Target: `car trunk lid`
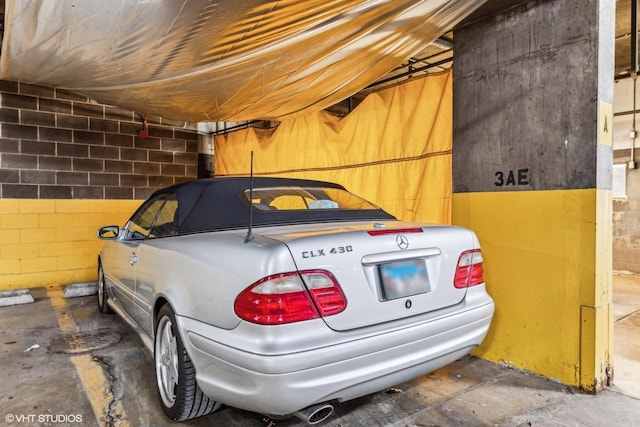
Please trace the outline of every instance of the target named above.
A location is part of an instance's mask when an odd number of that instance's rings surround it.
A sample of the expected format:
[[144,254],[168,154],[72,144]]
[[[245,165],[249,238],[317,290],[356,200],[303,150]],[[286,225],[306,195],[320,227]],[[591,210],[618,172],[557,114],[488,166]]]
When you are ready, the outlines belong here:
[[341,225],[322,225],[261,230],[260,234],[287,244],[299,271],[322,269],[330,272],[337,280],[347,300],[347,308],[339,314],[323,317],[328,326],[335,330],[345,331],[419,315],[451,306],[460,302],[465,298],[466,288],[456,289],[453,284],[458,259],[463,251],[477,248],[477,240],[471,231],[462,228],[420,224],[396,221],[378,223],[352,223]]

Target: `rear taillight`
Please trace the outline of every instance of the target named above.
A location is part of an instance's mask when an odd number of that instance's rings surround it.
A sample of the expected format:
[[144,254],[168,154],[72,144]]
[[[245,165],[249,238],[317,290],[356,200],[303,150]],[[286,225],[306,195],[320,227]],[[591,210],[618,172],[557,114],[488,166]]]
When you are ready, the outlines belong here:
[[460,256],[458,262],[454,278],[454,286],[457,288],[464,288],[484,283],[483,272],[483,259],[480,249],[464,251]]
[[340,313],[346,308],[346,299],[335,278],[328,272],[321,270],[309,270],[300,273],[310,293],[321,316],[328,316]]
[[236,298],[234,306],[235,313],[241,318],[249,322],[267,325],[274,325],[290,323],[317,318],[323,316],[328,316],[339,313],[346,308],[346,300],[336,280],[330,273],[323,270],[311,270],[298,273],[292,272],[269,276],[255,283],[245,290]]

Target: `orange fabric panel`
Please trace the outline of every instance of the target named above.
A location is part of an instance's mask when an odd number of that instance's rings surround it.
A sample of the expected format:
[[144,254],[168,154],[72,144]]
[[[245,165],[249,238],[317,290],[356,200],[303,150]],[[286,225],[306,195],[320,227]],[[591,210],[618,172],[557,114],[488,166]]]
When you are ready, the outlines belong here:
[[250,151],[254,151],[254,175],[263,175],[295,177],[324,180],[340,183],[353,192],[377,204],[400,219],[442,223],[450,223],[451,215],[452,78],[451,70],[443,73],[419,79],[370,95],[346,117],[340,118],[325,112],[319,112],[284,121],[276,128],[267,130],[248,128],[215,137],[215,175],[248,175],[250,170]]

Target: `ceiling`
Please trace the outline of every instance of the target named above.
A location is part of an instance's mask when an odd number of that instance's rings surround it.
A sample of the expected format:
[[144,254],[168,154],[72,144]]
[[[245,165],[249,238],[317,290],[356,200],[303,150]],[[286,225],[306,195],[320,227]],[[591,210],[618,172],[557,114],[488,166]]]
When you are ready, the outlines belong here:
[[[411,78],[446,69],[452,66],[453,56],[453,31],[448,31],[432,42],[420,49],[416,49],[416,53],[408,60],[403,62],[380,78],[362,88],[353,97],[348,97],[343,101],[337,101],[328,108],[337,114],[344,114],[351,110],[363,97],[372,92],[401,82]],[[615,51],[615,78],[619,79],[631,76],[631,3],[638,0],[616,0]],[[526,0],[489,0],[481,6],[464,20],[461,25],[492,15],[522,4]],[[0,11],[4,16],[5,0],[0,0]],[[2,18],[0,25],[5,22]]]
[[232,121],[256,119],[276,120],[323,109],[347,98],[386,74],[406,58],[414,57],[428,45],[483,4],[485,0],[205,0],[5,0],[5,28],[0,61],[0,78],[33,84],[61,88],[88,96],[98,101],[145,113],[190,121]]
[[[386,75],[363,89],[353,96],[328,108],[333,113],[342,115],[346,114],[358,105],[368,94],[413,78],[450,68],[453,64],[453,31],[449,31],[434,42],[428,45],[416,55],[398,66]],[[616,0],[615,53],[615,64],[614,79],[620,79],[630,77],[631,49],[631,0]],[[518,6],[527,0],[489,0],[464,20],[460,25],[465,25],[473,22]]]
[[[366,94],[378,89],[401,82],[410,78],[451,67],[453,63],[453,46],[448,43],[453,41],[453,32],[448,32],[411,59],[404,62],[387,75],[361,91],[359,95]],[[616,0],[615,51],[615,64],[614,79],[630,77],[631,73],[631,2],[640,0]],[[464,25],[491,15],[497,14],[526,2],[526,0],[489,0],[481,6],[459,25]],[[444,39],[445,43],[438,43]]]

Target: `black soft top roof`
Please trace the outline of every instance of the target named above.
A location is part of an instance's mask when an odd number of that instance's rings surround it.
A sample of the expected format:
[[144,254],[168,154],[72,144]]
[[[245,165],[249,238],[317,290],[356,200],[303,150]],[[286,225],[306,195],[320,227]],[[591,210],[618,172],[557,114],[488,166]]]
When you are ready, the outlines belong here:
[[[225,177],[223,178],[210,178],[191,181],[161,189],[153,193],[150,198],[167,193],[175,193],[178,201],[177,224],[181,234],[202,231],[240,228],[247,227],[249,223],[249,201],[244,192],[250,188],[250,177]],[[396,218],[381,209],[357,210],[331,209],[263,211],[253,207],[252,222],[254,227],[273,225],[296,224],[302,223],[365,220],[387,220]],[[321,181],[287,178],[253,177],[253,189],[276,187],[334,188],[345,189],[341,185]]]

